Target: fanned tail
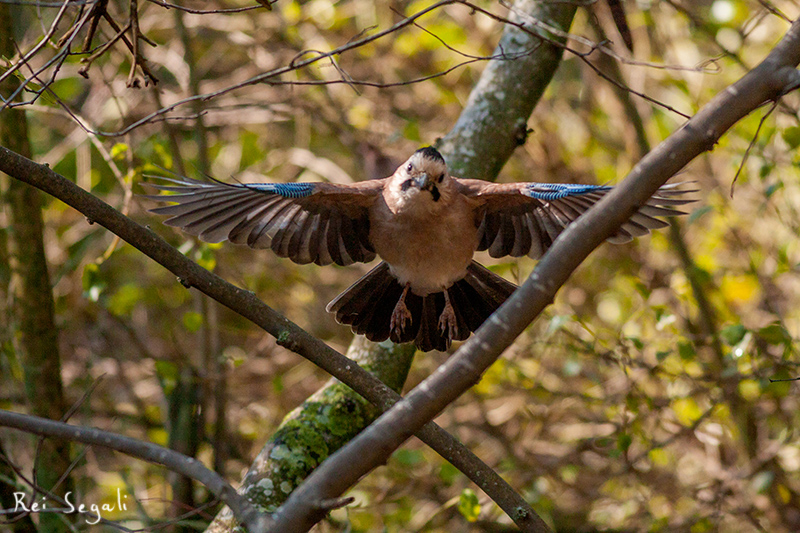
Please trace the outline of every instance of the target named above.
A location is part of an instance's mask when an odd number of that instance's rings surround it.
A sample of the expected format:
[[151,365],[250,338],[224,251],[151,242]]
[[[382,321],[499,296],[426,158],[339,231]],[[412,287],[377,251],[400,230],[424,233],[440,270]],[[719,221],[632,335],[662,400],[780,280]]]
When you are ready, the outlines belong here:
[[390,331],[391,316],[404,288],[391,273],[388,264],[382,262],[327,305],[327,310],[335,315],[337,322],[351,326],[355,333],[364,335],[371,341],[380,342],[390,338],[395,343],[413,342],[422,351],[447,350],[453,340],[464,340],[484,322],[515,290],[516,286],[473,261],[468,267],[466,276],[447,289],[447,293],[456,315],[456,326],[452,335],[440,329],[439,321],[445,306],[444,291],[421,296],[409,291],[405,300],[412,319],[401,332]]

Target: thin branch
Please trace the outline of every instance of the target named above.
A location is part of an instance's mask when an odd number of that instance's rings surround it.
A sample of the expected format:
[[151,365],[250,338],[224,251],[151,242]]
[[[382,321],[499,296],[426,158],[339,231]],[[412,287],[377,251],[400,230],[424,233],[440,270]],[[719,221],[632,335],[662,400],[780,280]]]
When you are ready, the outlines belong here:
[[139,88],[139,83],[136,77],[136,67],[140,60],[139,49],[139,38],[140,34],[138,16],[138,0],[129,0],[129,13],[131,33],[132,49],[132,54],[130,70],[126,85],[129,88],[134,87]]
[[[603,43],[596,43],[588,39],[565,32],[531,16],[505,2],[501,3],[530,24],[539,29],[538,33],[523,23],[504,19],[469,3],[463,2],[468,5],[488,16],[515,26],[525,32],[545,40],[551,44],[558,46],[571,53],[580,59],[599,75],[619,88],[630,92],[651,103],[687,119],[691,116],[678,110],[643,93],[634,90],[600,71],[588,58],[596,51],[600,51],[622,63],[637,66],[674,70],[702,71],[703,67],[685,67],[674,65],[659,65],[652,63],[637,61],[621,57],[614,51]],[[585,52],[581,52],[555,40],[546,37],[542,32],[547,32],[565,39],[571,39],[587,46],[589,50]]]
[[423,15],[449,4],[459,3],[460,0],[441,0],[425,8],[388,28],[371,36],[348,43],[329,52],[322,53],[314,57],[266,72],[250,78],[241,82],[210,93],[188,97],[177,101],[142,118],[133,122],[123,129],[114,132],[92,131],[96,135],[111,137],[115,137],[123,135],[168,113],[178,107],[199,100],[206,101],[248,86],[266,82],[286,73],[306,67],[324,59],[336,56],[382,38],[393,33],[402,28],[408,26]]
[[119,39],[123,38],[125,33],[131,28],[131,23],[129,20],[124,27],[116,29],[116,34],[108,41],[101,46],[87,58],[82,61],[83,65],[77,72],[82,76],[88,79],[88,71],[95,60],[101,56],[115,44]]
[[[159,0],[146,0],[149,2],[164,7],[168,9],[172,8],[192,14],[223,14],[236,13],[260,9],[264,6],[249,6],[237,8],[233,8],[206,10],[194,9]],[[274,3],[278,0],[272,0],[270,4]]]
[[[93,40],[103,13],[107,9],[108,0],[99,0],[91,9],[91,15],[90,24],[85,37],[82,52],[87,52],[92,48],[91,44]],[[71,31],[78,32],[83,27],[76,24]]]
[[[73,26],[77,31],[69,31],[58,41],[59,51],[54,56],[36,71],[29,65],[27,57],[30,54],[23,54],[19,50],[20,59],[0,77],[0,81],[16,69],[26,64],[33,74],[24,80],[4,101],[4,105],[0,107],[0,111],[7,108],[33,104],[43,92],[47,91],[55,79],[62,65],[70,55],[75,55],[70,52],[70,47],[77,36],[78,30],[84,26],[88,20],[93,17],[94,9],[87,10],[84,16],[80,14],[84,11],[82,5],[79,11],[78,20]],[[36,96],[31,100],[12,103],[34,80],[41,82],[42,88],[32,91]],[[39,78],[39,74],[52,67],[53,71],[48,80],[42,82]],[[108,0],[92,0],[91,4]]]
[[[602,43],[594,43],[582,37],[553,28],[539,20],[524,19],[535,28],[526,28],[524,23],[513,21],[482,8],[465,0],[441,0],[376,34],[351,41],[342,46],[328,52],[320,53],[303,61],[292,61],[289,65],[262,73],[243,81],[210,93],[193,95],[161,108],[129,124],[121,130],[110,132],[87,129],[88,133],[109,137],[121,136],[145,124],[155,122],[179,107],[200,100],[206,101],[245,87],[260,83],[279,85],[287,84],[302,85],[328,83],[319,81],[313,82],[283,81],[276,79],[289,72],[304,68],[323,59],[333,61],[336,56],[382,38],[410,25],[416,25],[416,21],[424,15],[449,4],[460,4],[502,23],[514,25],[539,38],[570,51],[594,69],[588,58],[596,49],[627,64],[659,68],[699,71],[703,68],[661,65],[636,61],[618,56],[611,48]],[[137,49],[136,17],[133,13],[136,1],[131,0],[131,15],[125,27],[121,29],[102,7],[91,11],[75,26],[83,27],[87,20],[101,14],[116,33],[115,39],[121,38],[133,55],[131,73],[138,64],[148,81],[154,83],[158,82]],[[420,82],[433,77],[442,76],[469,63],[464,62],[437,74],[399,83],[358,82],[345,79],[334,82],[377,87],[388,87]],[[180,9],[193,13],[208,13],[226,12],[230,10],[192,10],[157,0],[148,0],[163,7]],[[589,52],[580,52],[558,42],[558,38],[569,38],[588,47]],[[667,110],[688,118],[685,114],[642,93],[633,92],[638,96]],[[90,64],[98,56],[107,51],[108,44],[86,61],[88,64],[81,68],[81,74],[86,76]],[[132,42],[124,34],[130,26],[133,36]],[[231,11],[253,9],[261,6],[252,6]],[[26,86],[30,80],[25,80],[17,91]],[[19,61],[24,62],[30,57],[30,53]],[[20,67],[17,61],[12,70]],[[129,84],[136,80],[129,76]],[[70,40],[75,37],[76,31],[70,36]],[[144,35],[137,36],[148,41]],[[513,13],[525,16],[512,9]],[[8,70],[3,76],[10,75]],[[605,78],[601,71],[597,73]],[[630,91],[629,87],[620,87]]]
[[749,157],[751,151],[758,139],[761,130],[765,121],[775,110],[778,106],[780,100],[775,100],[767,111],[760,120],[757,128],[747,148],[737,169],[737,171],[731,183],[730,192],[730,197],[734,198],[735,186],[742,171]]
[[[518,54],[513,56],[503,55],[482,57],[463,61],[442,71],[427,75],[409,79],[399,82],[391,82],[387,83],[366,81],[367,80],[356,80],[351,78],[336,80],[319,80],[299,81],[295,80],[287,81],[270,81],[266,83],[273,86],[290,85],[294,86],[315,85],[329,85],[346,84],[352,86],[363,86],[377,88],[390,88],[410,85],[438,78],[446,75],[460,68],[473,63],[486,61],[494,59],[515,59],[531,53],[535,50],[530,50],[524,53]],[[341,73],[338,67],[334,64],[334,68]]]
[[0,409],[0,426],[8,427],[45,437],[65,439],[115,450],[152,463],[159,464],[201,483],[232,509],[236,517],[253,533],[265,531],[269,524],[269,519],[258,511],[247,499],[242,496],[219,475],[203,466],[199,461],[163,447],[150,443],[94,428],[77,426],[30,415],[26,415]]
[[[70,2],[69,0],[65,0],[61,5],[61,8],[56,15],[47,34],[27,53],[22,56],[20,60],[6,70],[0,77],[0,82],[2,82],[16,71],[21,65],[26,63],[44,47],[49,42],[56,30],[58,25],[65,14]],[[13,100],[12,96],[9,100]]]
[[[154,85],[158,83],[158,79],[151,72],[144,59],[141,55],[134,55],[134,63],[137,63],[145,75]],[[107,11],[103,11],[103,16],[111,27],[116,31],[118,31],[119,27],[115,20],[109,15]],[[132,43],[128,40],[127,36],[123,35],[122,40],[131,52],[134,53],[134,48]],[[152,46],[156,46],[157,45],[143,34],[139,33],[138,37]]]

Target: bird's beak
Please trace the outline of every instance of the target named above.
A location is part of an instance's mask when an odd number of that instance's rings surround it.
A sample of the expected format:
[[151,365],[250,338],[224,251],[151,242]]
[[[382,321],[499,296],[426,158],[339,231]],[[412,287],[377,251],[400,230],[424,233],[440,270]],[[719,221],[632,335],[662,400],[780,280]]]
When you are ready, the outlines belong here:
[[415,183],[420,190],[430,190],[433,185],[433,181],[429,179],[427,173],[423,173],[415,179]]

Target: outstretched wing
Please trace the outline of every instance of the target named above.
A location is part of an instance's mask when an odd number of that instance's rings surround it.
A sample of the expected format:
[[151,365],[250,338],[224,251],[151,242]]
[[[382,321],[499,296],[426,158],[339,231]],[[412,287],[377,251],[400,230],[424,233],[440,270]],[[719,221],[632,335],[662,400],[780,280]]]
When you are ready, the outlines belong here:
[[[529,255],[534,258],[540,257],[566,227],[610,191],[613,187],[572,184],[524,183],[493,184],[480,180],[460,180],[456,180],[462,193],[478,202],[480,215],[479,224],[479,251],[488,250],[492,257]],[[647,234],[650,230],[665,227],[667,223],[655,217],[686,214],[675,208],[695,201],[680,197],[695,190],[676,189],[679,184],[670,184],[662,187],[608,241],[614,243],[624,243],[637,236]]]
[[169,185],[151,184],[160,190],[175,193],[167,195],[152,195],[148,198],[177,204],[153,209],[154,213],[171,216],[164,223],[177,226],[207,242],[220,242],[226,239],[234,243],[247,245],[253,248],[270,248],[281,257],[287,257],[299,264],[314,263],[321,265],[333,263],[341,265],[371,261],[376,255],[369,241],[369,227],[368,208],[380,194],[385,180],[371,180],[348,185],[324,183],[285,183],[229,184],[214,180],[202,181],[186,178],[179,179],[158,177]]

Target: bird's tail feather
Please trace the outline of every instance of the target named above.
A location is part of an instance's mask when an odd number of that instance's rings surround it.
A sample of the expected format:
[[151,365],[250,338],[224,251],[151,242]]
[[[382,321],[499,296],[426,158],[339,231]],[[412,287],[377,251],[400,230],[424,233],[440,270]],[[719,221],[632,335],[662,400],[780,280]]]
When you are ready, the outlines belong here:
[[516,286],[473,261],[468,267],[466,276],[446,290],[456,315],[456,327],[452,336],[439,328],[439,319],[445,307],[444,292],[431,293],[425,296],[419,296],[410,291],[404,300],[412,317],[400,334],[390,331],[391,316],[404,288],[390,272],[388,264],[382,262],[327,305],[327,310],[334,314],[339,323],[350,325],[355,333],[364,335],[371,341],[380,342],[389,338],[396,343],[414,342],[421,351],[447,350],[452,340],[464,340],[484,322],[515,290]]

